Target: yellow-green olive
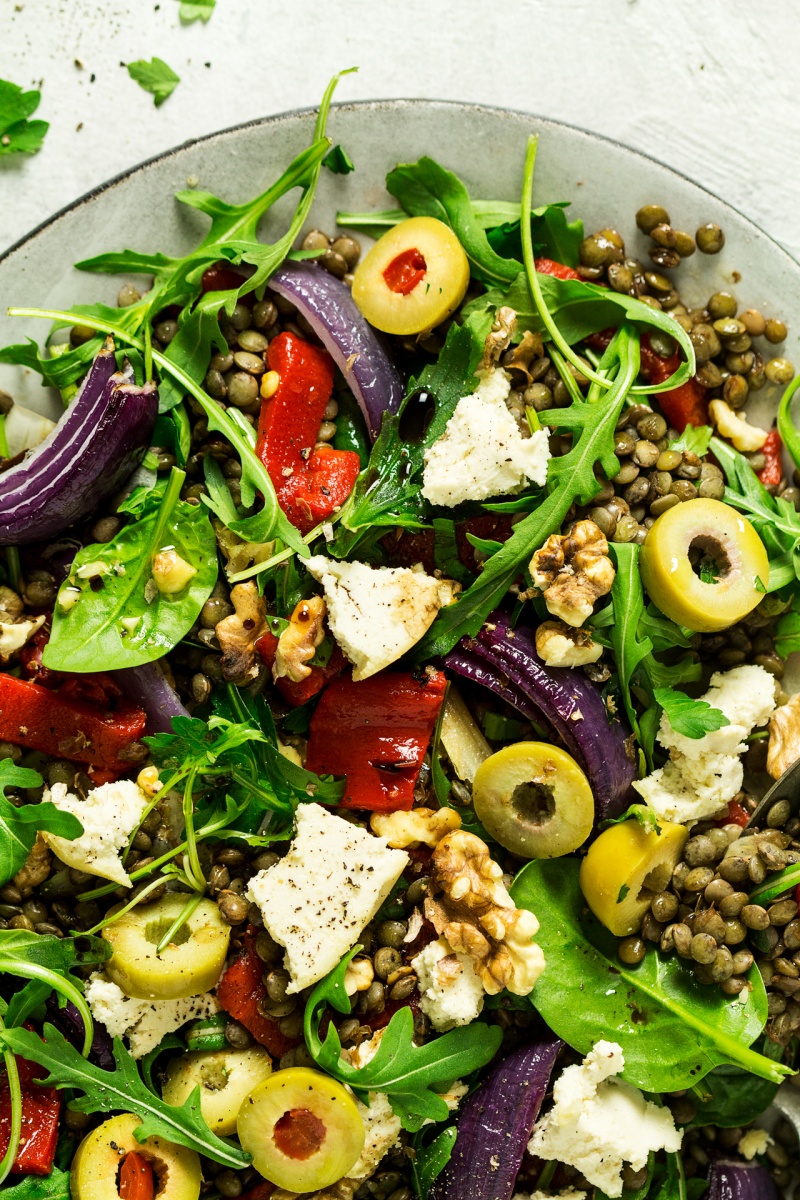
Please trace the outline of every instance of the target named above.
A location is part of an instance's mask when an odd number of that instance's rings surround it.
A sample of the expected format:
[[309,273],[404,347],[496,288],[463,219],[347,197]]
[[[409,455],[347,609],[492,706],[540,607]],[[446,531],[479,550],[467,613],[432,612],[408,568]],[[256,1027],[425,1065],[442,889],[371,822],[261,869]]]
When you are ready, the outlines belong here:
[[601,923],[617,936],[629,936],[637,931],[655,893],[664,890],[679,859],[689,831],[682,825],[660,822],[660,832],[646,830],[638,820],[632,819],[611,826],[598,836],[582,861],[579,878],[583,894],[591,910]]
[[150,1163],[157,1200],[198,1200],[202,1179],[199,1155],[195,1151],[175,1144],[155,1135],[139,1143],[134,1136],[134,1130],[142,1123],[140,1118],[131,1114],[121,1114],[103,1122],[83,1139],[72,1161],[70,1173],[70,1189],[73,1200],[119,1200],[117,1181],[120,1168],[127,1154],[133,1151]]

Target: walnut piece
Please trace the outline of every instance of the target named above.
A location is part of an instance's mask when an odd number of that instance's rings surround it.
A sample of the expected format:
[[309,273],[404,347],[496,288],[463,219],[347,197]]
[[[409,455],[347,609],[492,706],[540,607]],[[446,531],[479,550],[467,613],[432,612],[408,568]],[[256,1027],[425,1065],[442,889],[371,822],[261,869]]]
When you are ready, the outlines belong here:
[[603,647],[593,641],[591,635],[587,630],[574,628],[559,621],[547,621],[538,626],[535,637],[537,654],[548,667],[576,667],[597,662],[603,653]]
[[750,425],[743,413],[735,412],[724,400],[716,399],[709,404],[709,414],[718,433],[730,441],[736,449],[743,453],[751,453],[760,450],[767,438],[767,432],[759,427]]
[[610,591],[615,577],[615,569],[608,555],[608,543],[602,532],[595,523],[589,520],[580,520],[567,535],[553,534],[533,556],[530,563],[530,570],[534,585],[543,593],[546,606],[550,613],[573,627],[580,627],[592,612],[595,601]]
[[225,559],[225,572],[229,578],[250,567],[264,562],[273,555],[276,542],[255,543],[246,541],[229,529],[216,517],[211,518],[218,545]]
[[505,988],[517,995],[529,995],[545,966],[543,953],[533,940],[540,924],[531,911],[517,909],[502,881],[502,868],[492,860],[488,847],[476,836],[463,830],[458,830],[444,837],[433,853],[430,874],[434,894],[425,900],[425,915],[453,949],[470,955],[474,960],[484,988],[488,994],[495,995]]
[[259,595],[256,583],[252,580],[234,586],[230,593],[235,612],[216,624],[215,631],[223,652],[220,664],[224,679],[241,685],[254,679],[258,674],[255,646],[258,639],[268,631],[265,600]]
[[372,832],[378,836],[386,838],[389,848],[404,849],[411,846],[426,845],[434,849],[445,835],[461,828],[461,818],[457,811],[451,808],[443,808],[436,810],[425,808],[416,808],[409,811],[398,811],[390,813],[374,812],[369,822]]
[[49,876],[52,862],[52,854],[41,833],[37,833],[36,839],[25,863],[14,877],[13,882],[24,898],[30,896],[34,889],[44,882]]
[[479,365],[478,372],[490,371],[497,366],[501,356],[510,344],[517,327],[517,314],[511,307],[503,306],[498,309],[491,329],[485,340],[483,356]]
[[793,763],[800,757],[800,693],[796,693],[786,704],[775,709],[769,723],[769,738],[766,769],[769,774],[776,779]]
[[326,613],[325,600],[320,596],[314,596],[297,604],[289,619],[289,624],[280,634],[273,666],[273,678],[276,682],[280,677],[287,677],[293,682],[299,682],[311,675],[311,668],[306,664],[313,658],[317,648],[325,638],[324,621]]

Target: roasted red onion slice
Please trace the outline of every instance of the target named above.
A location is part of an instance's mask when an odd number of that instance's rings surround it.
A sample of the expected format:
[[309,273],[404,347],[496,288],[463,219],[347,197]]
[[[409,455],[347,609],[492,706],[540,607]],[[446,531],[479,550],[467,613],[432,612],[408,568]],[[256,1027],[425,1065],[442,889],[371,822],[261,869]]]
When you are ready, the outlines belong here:
[[190,715],[167,680],[157,662],[151,662],[138,667],[126,668],[113,672],[113,678],[120,686],[127,697],[144,710],[147,715],[146,732],[150,735],[158,733],[173,733],[172,717]]
[[712,1163],[709,1170],[707,1200],[781,1200],[781,1196],[769,1172],[763,1167],[755,1163],[746,1163],[739,1161],[717,1160]]
[[314,263],[286,261],[270,278],[269,287],[295,305],[312,327],[338,366],[356,398],[363,414],[372,440],[378,436],[384,412],[396,413],[404,396],[404,385],[375,332],[358,310],[346,285]]

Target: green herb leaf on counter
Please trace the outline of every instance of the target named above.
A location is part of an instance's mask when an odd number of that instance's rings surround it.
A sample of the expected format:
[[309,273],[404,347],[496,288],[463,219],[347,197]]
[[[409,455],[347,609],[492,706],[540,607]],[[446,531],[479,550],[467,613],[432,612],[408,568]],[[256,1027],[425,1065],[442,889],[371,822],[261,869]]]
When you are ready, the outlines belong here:
[[669,1092],[692,1087],[714,1067],[728,1062],[776,1084],[791,1070],[749,1048],[761,1032],[767,1019],[766,995],[760,974],[754,967],[747,978],[751,989],[738,998],[725,997],[718,989],[701,986],[680,959],[664,957],[653,947],[635,969],[619,962],[616,939],[587,913],[580,888],[578,860],[563,859],[532,862],[521,870],[510,891],[516,905],[534,911],[542,924],[537,937],[547,964],[530,999],[552,1030],[578,1052],[585,1055],[595,1043],[598,1029],[614,1029],[614,1038],[622,1047],[625,1060],[623,1079],[648,1092]]
[[208,22],[211,16],[215,6],[216,0],[180,0],[180,10],[179,15],[181,23],[185,24],[189,24],[199,19],[204,23]]
[[155,56],[150,61],[138,60],[127,64],[127,69],[130,76],[142,89],[153,95],[155,107],[159,106],[172,94],[181,78],[161,59]]
[[418,1130],[426,1120],[439,1121],[447,1119],[449,1109],[439,1093],[454,1079],[462,1078],[483,1066],[494,1056],[502,1039],[502,1032],[498,1026],[488,1026],[480,1022],[453,1030],[417,1047],[413,1040],[413,1018],[410,1008],[404,1006],[393,1015],[385,1029],[377,1053],[362,1068],[356,1068],[342,1057],[341,1044],[335,1026],[330,1024],[324,1041],[320,1041],[320,1024],[326,1004],[347,1015],[351,1010],[351,1002],[344,989],[345,972],[351,959],[363,948],[359,945],[346,955],[332,972],[314,988],[306,1004],[304,1022],[304,1035],[309,1052],[317,1065],[338,1080],[353,1088],[366,1103],[368,1091],[384,1092],[405,1129]]
[[17,767],[9,757],[0,760],[0,886],[9,882],[25,863],[36,839],[37,831],[45,831],[71,840],[82,835],[83,827],[76,816],[62,811],[49,801],[32,804],[15,805],[5,796],[8,788],[39,788],[43,782],[41,775],[32,769]]
[[[177,644],[193,625],[216,582],[218,570],[216,541],[206,508],[179,499],[184,473],[174,468],[165,486],[133,494],[120,509],[135,516],[110,543],[86,546],[76,556],[56,602],[51,637],[43,656],[52,669],[77,672],[95,671],[100,660],[107,670],[135,666],[160,658]],[[191,573],[179,591],[160,590],[153,577],[154,559],[167,546],[183,561],[177,568]]]
[[210,1130],[201,1114],[199,1086],[181,1106],[168,1104],[154,1095],[142,1081],[136,1063],[119,1038],[114,1039],[115,1070],[105,1070],[86,1061],[54,1026],[45,1024],[43,1039],[37,1033],[23,1029],[9,1029],[2,1033],[2,1041],[15,1052],[43,1067],[50,1073],[42,1081],[45,1086],[75,1089],[84,1094],[70,1102],[73,1109],[88,1114],[120,1110],[134,1113],[142,1122],[133,1133],[139,1143],[151,1136],[159,1136],[198,1152],[227,1167],[240,1170],[249,1164],[251,1157],[233,1143],[218,1137]]
[[670,688],[658,688],[654,690],[655,698],[665,712],[675,732],[691,739],[700,739],[707,733],[715,731],[729,725],[730,721],[723,712],[702,700],[692,699],[681,692]]
[[622,326],[601,360],[601,369],[616,375],[611,388],[601,395],[595,384],[591,386],[586,398],[575,402],[568,408],[545,411],[539,414],[541,423],[572,431],[574,444],[567,454],[550,460],[548,475],[549,493],[539,506],[514,527],[513,533],[500,550],[487,560],[477,580],[452,604],[440,612],[427,634],[414,649],[414,659],[420,661],[446,654],[463,635],[476,636],[488,613],[500,603],[510,585],[549,535],[559,529],[572,503],[587,504],[601,488],[594,470],[598,463],[609,479],[619,471],[619,465],[614,450],[614,435],[617,419],[639,368],[639,338],[630,327]]
[[688,425],[676,440],[670,443],[669,449],[684,452],[690,452],[702,458],[707,454],[713,433],[713,429],[709,426],[704,426],[695,427]]
[[29,119],[40,103],[41,93],[37,90],[24,92],[21,87],[5,80],[0,80],[0,156],[21,152],[33,154],[40,149],[49,127],[48,121]]
[[321,162],[324,166],[334,174],[343,175],[353,172],[355,168],[353,163],[346,151],[340,144],[335,144]]

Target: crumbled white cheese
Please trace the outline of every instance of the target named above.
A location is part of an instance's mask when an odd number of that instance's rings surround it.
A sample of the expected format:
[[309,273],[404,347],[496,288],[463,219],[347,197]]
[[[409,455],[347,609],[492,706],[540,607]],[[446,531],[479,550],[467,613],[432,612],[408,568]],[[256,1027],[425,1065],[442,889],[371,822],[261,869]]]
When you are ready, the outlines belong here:
[[670,1110],[647,1101],[641,1091],[621,1080],[610,1078],[624,1070],[623,1049],[616,1043],[599,1040],[581,1064],[566,1068],[554,1084],[554,1107],[535,1124],[528,1151],[542,1158],[572,1165],[583,1174],[588,1182],[604,1190],[610,1198],[622,1196],[622,1165],[627,1162],[635,1172],[645,1166],[650,1152],[662,1149],[676,1153],[681,1147],[682,1133],[676,1130]]
[[516,421],[506,404],[511,382],[509,374],[501,368],[479,373],[480,382],[474,393],[460,400],[441,437],[425,452],[422,495],[434,505],[452,507],[469,500],[477,501],[521,490],[527,480],[544,486],[550,454],[547,430],[538,430],[529,438],[523,438]]
[[260,908],[267,931],[286,951],[284,962],[292,980],[287,990],[293,993],[319,981],[331,971],[356,942],[359,934],[379,909],[410,859],[404,851],[389,849],[383,839],[331,813],[316,803],[300,804],[296,817],[296,832],[288,854],[271,867],[258,873],[250,882],[248,898]]
[[421,1008],[437,1031],[444,1031],[471,1023],[481,1013],[484,1002],[484,990],[472,958],[466,954],[454,952],[445,938],[441,937],[436,941],[429,943],[410,963],[418,976]]
[[188,1021],[212,1016],[221,1009],[214,994],[206,993],[183,999],[152,1000],[130,998],[101,972],[94,972],[86,986],[85,997],[94,1018],[105,1026],[111,1036],[129,1038],[131,1055],[135,1058],[140,1058],[158,1045],[166,1034],[180,1028]]
[[587,1193],[570,1187],[555,1194],[547,1193],[539,1191],[529,1194],[516,1193],[511,1200],[587,1200]]
[[768,1131],[758,1128],[751,1128],[744,1133],[737,1144],[738,1151],[747,1161],[752,1161],[756,1155],[764,1155],[773,1140]]
[[17,621],[12,623],[0,622],[0,661],[7,662],[11,655],[23,647],[45,622],[46,616],[42,615],[33,619]]
[[305,560],[304,566],[323,586],[331,632],[347,658],[354,664],[353,679],[359,681],[368,678],[397,660],[417,643],[429,628],[441,608],[452,602],[457,588],[452,582],[431,577],[421,568],[377,568],[361,562],[341,562],[318,555]]
[[120,860],[119,853],[128,843],[130,836],[139,824],[148,802],[144,792],[132,780],[119,780],[94,788],[84,801],[68,792],[65,784],[57,783],[44,792],[43,800],[53,802],[56,807],[77,817],[83,827],[83,832],[78,838],[71,840],[46,832],[41,833],[50,847],[67,866],[130,887],[131,881]]
[[582,630],[571,629],[565,626],[558,627],[555,622],[547,622],[539,626],[536,632],[536,650],[547,667],[577,667],[597,662],[603,654],[603,646],[596,642]]
[[709,688],[701,699],[724,713],[730,723],[695,740],[674,731],[665,712],[662,716],[657,740],[671,755],[666,765],[632,785],[661,819],[685,823],[698,820],[717,812],[742,789],[743,769],[740,756],[747,750],[746,739],[753,728],[767,724],[775,708],[776,683],[774,677],[761,666],[745,665],[712,675]]

